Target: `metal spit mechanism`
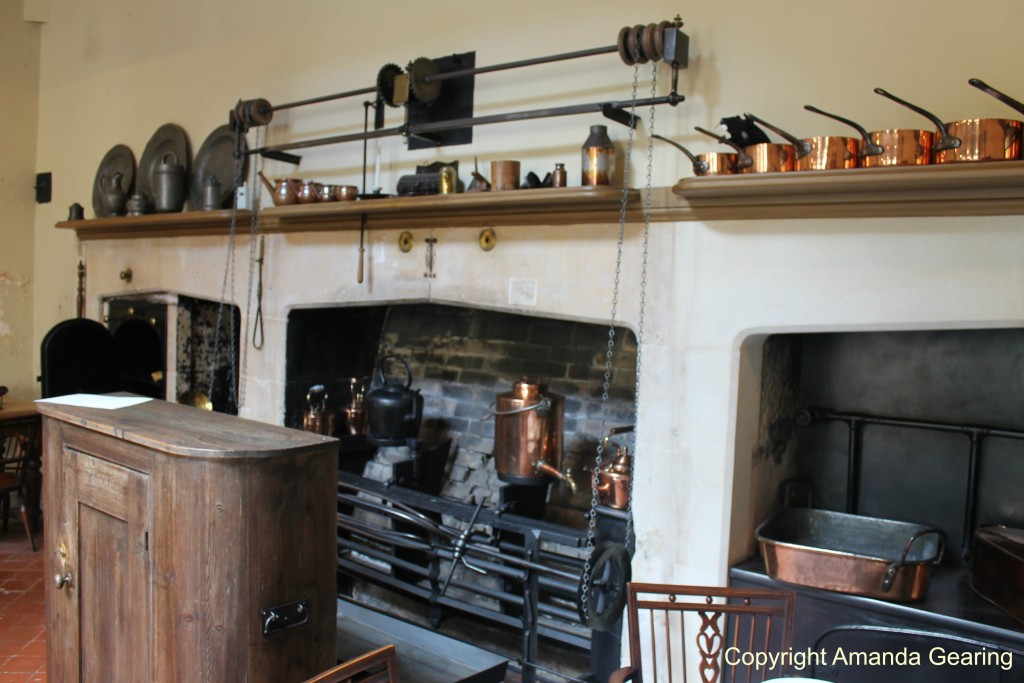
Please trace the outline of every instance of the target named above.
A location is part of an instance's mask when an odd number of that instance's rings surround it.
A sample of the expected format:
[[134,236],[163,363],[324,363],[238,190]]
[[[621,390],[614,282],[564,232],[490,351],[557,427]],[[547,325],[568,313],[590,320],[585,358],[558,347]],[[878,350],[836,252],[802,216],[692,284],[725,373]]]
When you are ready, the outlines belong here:
[[547,485],[549,476],[559,479],[573,491],[577,489],[570,475],[561,471],[563,452],[564,414],[564,396],[547,390],[542,384],[524,379],[515,383],[511,391],[498,394],[491,415],[495,417],[494,457],[499,478],[508,483],[523,485]]

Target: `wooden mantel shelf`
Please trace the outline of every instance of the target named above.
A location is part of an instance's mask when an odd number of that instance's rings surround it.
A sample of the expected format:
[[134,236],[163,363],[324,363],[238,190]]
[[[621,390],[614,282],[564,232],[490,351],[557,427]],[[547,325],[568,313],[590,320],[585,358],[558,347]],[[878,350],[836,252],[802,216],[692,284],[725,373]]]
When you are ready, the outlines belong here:
[[[401,197],[264,208],[260,216],[260,230],[265,233],[358,230],[364,217],[368,228],[396,228],[608,223],[619,221],[622,194],[620,189],[608,187],[581,187],[577,188],[548,188],[516,191]],[[173,214],[160,214],[132,217],[116,217],[56,223],[58,228],[74,229],[81,240],[227,234],[230,228],[231,210],[209,212],[195,211]],[[248,232],[251,214],[241,210],[237,220],[238,232]],[[639,204],[639,191],[629,190],[628,201],[634,211]]]
[[[652,222],[817,218],[1024,215],[1024,161],[1011,161],[815,172],[802,172],[683,178],[673,188],[653,188],[651,202]],[[591,224],[610,224],[620,220],[621,190],[609,187],[578,187],[389,198],[265,208],[260,215],[260,230],[267,233],[358,230],[365,218],[367,228],[408,228]],[[232,211],[224,210],[58,222],[57,228],[74,229],[81,240],[228,234]],[[641,191],[629,190],[627,220],[641,221]],[[237,230],[248,233],[251,214],[240,210]]]

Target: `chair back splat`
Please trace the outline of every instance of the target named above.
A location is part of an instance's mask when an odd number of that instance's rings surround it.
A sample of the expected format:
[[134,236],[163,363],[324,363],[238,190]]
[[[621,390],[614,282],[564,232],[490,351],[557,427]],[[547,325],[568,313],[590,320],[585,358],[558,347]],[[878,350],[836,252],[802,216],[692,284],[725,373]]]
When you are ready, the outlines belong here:
[[761,681],[786,674],[792,664],[793,592],[787,590],[690,586],[663,584],[631,583],[627,585],[627,607],[630,665],[614,672],[608,683],[622,683],[626,681],[656,683],[727,683]]
[[397,648],[393,645],[387,645],[342,663],[309,679],[304,683],[400,683],[397,654]]

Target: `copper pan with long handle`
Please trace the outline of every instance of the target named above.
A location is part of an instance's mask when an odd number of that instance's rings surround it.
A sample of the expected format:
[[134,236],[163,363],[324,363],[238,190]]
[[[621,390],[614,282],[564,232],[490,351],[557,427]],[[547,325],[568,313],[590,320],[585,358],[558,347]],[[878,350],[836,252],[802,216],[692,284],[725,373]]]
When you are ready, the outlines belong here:
[[932,131],[919,129],[887,129],[868,132],[865,128],[853,121],[817,108],[811,105],[804,105],[807,111],[828,117],[852,127],[860,133],[863,139],[858,155],[860,168],[912,165],[926,165],[931,163],[933,135]]
[[745,173],[753,166],[754,161],[750,155],[746,153],[745,149],[734,142],[727,137],[710,131],[695,125],[695,130],[716,140],[723,144],[731,147],[736,151],[734,167],[736,173]]
[[715,139],[737,150],[737,169],[742,174],[754,173],[783,172],[793,171],[796,153],[793,145],[786,143],[759,143],[742,147],[725,137],[699,127],[694,127],[698,131]]
[[737,173],[737,153],[712,152],[695,155],[682,145],[660,135],[651,133],[651,137],[667,143],[682,151],[691,161],[695,176],[731,175]]
[[799,138],[747,112],[744,117],[766,127],[789,141],[795,150],[794,171],[821,170],[834,170],[856,168],[858,164],[859,141],[855,138],[843,136],[818,136],[807,138]]
[[1020,157],[1022,132],[1024,125],[1020,120],[999,118],[976,118],[945,122],[927,110],[897,97],[881,88],[875,88],[874,92],[903,106],[927,118],[937,127],[937,134],[933,142],[933,164],[965,162],[1013,160]]

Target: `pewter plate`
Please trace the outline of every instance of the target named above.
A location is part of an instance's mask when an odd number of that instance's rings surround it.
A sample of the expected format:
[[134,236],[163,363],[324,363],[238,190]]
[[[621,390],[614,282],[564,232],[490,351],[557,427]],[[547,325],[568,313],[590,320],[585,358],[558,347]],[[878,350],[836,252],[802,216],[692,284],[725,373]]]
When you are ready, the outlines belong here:
[[110,149],[102,159],[95,176],[92,197],[92,204],[95,216],[100,219],[109,215],[103,204],[103,193],[108,189],[106,185],[116,172],[122,173],[121,188],[129,198],[133,192],[136,179],[136,164],[133,152],[126,145],[120,144]]
[[[191,183],[190,198],[194,209],[202,208],[203,188],[207,178],[212,175],[220,182],[220,208],[225,208],[233,194],[236,168],[235,159],[236,133],[226,124],[213,130],[203,143],[197,153]],[[243,134],[241,142],[242,162],[241,174],[244,181],[247,167],[247,142]]]
[[167,155],[174,155],[178,164],[184,166],[186,179],[190,176],[191,159],[189,141],[184,129],[175,124],[169,123],[160,127],[153,135],[147,144],[139,162],[137,191],[144,193],[152,202],[154,199],[155,175],[157,168]]

